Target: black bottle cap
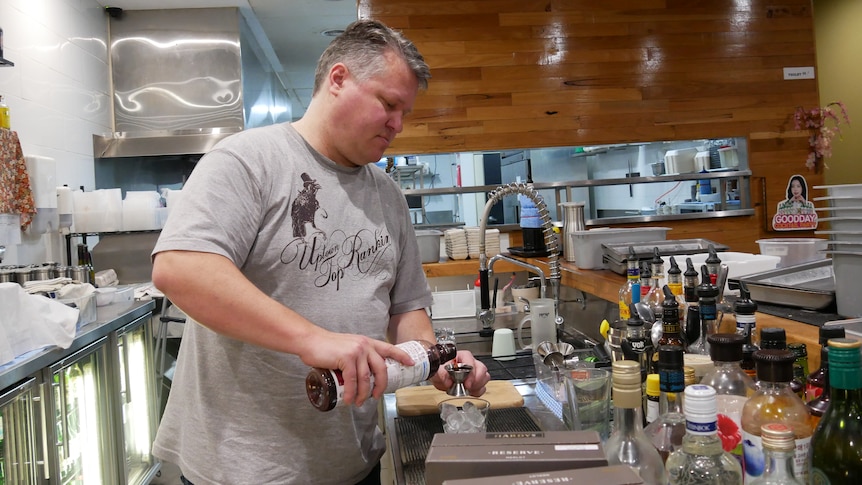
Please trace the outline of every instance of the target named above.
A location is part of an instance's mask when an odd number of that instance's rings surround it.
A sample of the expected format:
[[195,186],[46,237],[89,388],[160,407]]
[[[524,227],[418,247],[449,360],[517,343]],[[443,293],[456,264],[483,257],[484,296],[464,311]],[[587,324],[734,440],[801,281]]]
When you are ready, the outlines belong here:
[[712,284],[706,265],[702,265],[702,271],[701,275],[702,277],[701,284],[697,286],[696,291],[699,298],[713,298],[717,296],[719,292],[719,290],[716,285]]
[[744,336],[734,333],[717,333],[707,336],[707,340],[710,345],[710,356],[713,362],[737,362],[743,360],[743,347],[745,340]]
[[716,265],[721,263],[721,259],[718,257],[717,252],[713,244],[708,244],[708,257],[705,261],[705,263],[710,264],[716,264]]
[[761,328],[760,335],[760,345],[761,349],[786,349],[787,347],[786,343],[787,339],[785,330],[783,328],[773,327],[768,328]]
[[739,282],[740,292],[740,297],[734,304],[734,312],[737,314],[745,314],[749,315],[755,313],[757,309],[757,303],[750,299],[750,293],[744,280]]
[[761,349],[754,352],[753,358],[755,359],[757,379],[759,380],[773,382],[790,382],[793,378],[793,365],[796,358],[793,352],[787,350],[773,349]]
[[653,253],[653,257],[651,261],[652,266],[653,265],[663,265],[664,263],[659,250],[658,247],[654,247]]
[[822,346],[826,346],[829,339],[836,338],[845,338],[846,335],[844,327],[839,325],[831,325],[827,326],[821,326],[819,329],[819,344]]
[[663,308],[679,308],[679,303],[676,299],[676,297],[668,285],[664,285],[662,290],[664,297],[662,304]]
[[641,327],[645,324],[643,320],[634,308],[630,317],[626,322],[627,327]]
[[687,258],[686,259],[686,271],[684,272],[684,276],[687,277],[697,277],[698,275],[697,271],[695,269],[691,258],[689,257]]
[[676,275],[682,273],[678,265],[674,256],[670,256],[670,267],[667,271],[668,275],[672,274]]
[[684,363],[684,351],[683,347],[676,345],[661,345],[658,350],[658,360],[659,364],[663,369],[672,370],[682,370]]
[[641,266],[640,273],[643,280],[644,278],[648,279],[652,277],[652,272],[651,274],[650,266],[648,262],[643,262],[639,265]]

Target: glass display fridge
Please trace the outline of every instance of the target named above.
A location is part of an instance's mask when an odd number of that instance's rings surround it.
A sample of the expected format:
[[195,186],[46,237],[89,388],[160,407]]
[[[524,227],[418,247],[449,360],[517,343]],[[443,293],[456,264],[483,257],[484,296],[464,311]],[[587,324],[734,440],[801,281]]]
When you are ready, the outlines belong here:
[[0,394],[0,485],[23,484],[38,484],[37,466],[40,454],[37,447],[35,410],[38,402],[37,384],[35,378],[30,378]]

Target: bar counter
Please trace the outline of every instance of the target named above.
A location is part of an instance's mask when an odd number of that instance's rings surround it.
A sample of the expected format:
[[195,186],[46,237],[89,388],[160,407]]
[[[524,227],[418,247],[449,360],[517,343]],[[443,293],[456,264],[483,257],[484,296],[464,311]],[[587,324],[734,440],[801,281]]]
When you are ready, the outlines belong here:
[[[625,277],[608,270],[586,270],[578,268],[575,264],[560,260],[561,284],[580,290],[611,302],[617,302],[620,287],[625,283]],[[810,369],[818,369],[820,360],[820,346],[818,341],[819,327],[763,313],[756,312],[756,325],[761,328],[777,327],[784,328],[789,342],[797,342],[806,344]],[[479,264],[477,260],[461,260],[459,261],[445,261],[424,264],[423,268],[427,277],[440,277],[478,274]],[[548,258],[517,258],[537,266],[549,275]],[[501,260],[494,268],[497,273],[525,270],[520,267]],[[722,323],[721,331],[730,332],[735,331],[735,318],[727,314]]]

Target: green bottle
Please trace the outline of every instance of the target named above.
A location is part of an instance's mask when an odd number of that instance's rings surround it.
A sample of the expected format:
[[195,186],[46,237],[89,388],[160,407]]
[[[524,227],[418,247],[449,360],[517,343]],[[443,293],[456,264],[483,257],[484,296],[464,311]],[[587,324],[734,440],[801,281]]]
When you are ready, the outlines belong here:
[[860,351],[861,341],[853,339],[839,338],[829,340],[829,370],[831,394],[831,403],[819,422],[812,438],[812,457],[813,462],[812,481],[813,485],[858,483],[862,478],[862,443],[859,439],[862,434],[862,358]]

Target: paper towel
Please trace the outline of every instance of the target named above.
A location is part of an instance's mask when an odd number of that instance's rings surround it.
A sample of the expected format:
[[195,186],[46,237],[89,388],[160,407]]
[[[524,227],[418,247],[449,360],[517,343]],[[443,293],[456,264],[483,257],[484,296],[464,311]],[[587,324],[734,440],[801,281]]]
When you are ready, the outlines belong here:
[[67,186],[56,187],[56,189],[58,214],[72,214],[74,211],[73,192],[71,188]]
[[25,160],[30,178],[31,190],[34,200],[36,208],[57,208],[56,177],[56,163],[53,158],[33,155],[26,155]]

